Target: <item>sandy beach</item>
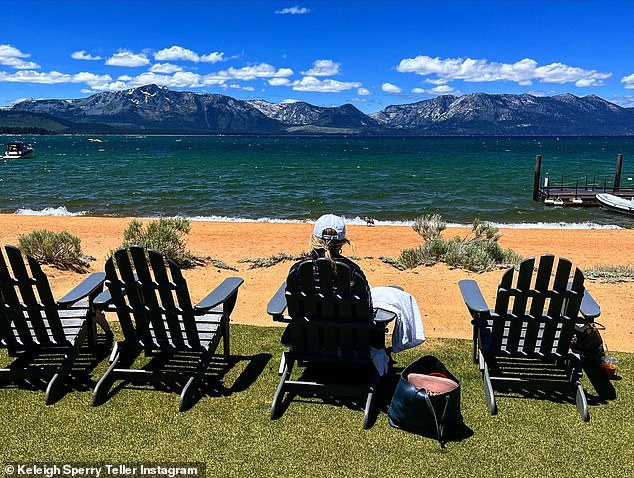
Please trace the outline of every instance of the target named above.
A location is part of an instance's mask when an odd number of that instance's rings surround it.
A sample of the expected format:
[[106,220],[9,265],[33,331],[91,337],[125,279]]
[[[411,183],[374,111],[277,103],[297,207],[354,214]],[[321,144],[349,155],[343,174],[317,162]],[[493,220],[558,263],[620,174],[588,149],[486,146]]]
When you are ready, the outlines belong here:
[[[236,323],[259,325],[275,325],[266,313],[267,302],[285,278],[290,262],[280,263],[270,268],[248,269],[249,264],[237,261],[268,256],[279,253],[298,254],[308,249],[308,239],[312,231],[312,224],[274,223],[192,222],[192,231],[188,238],[189,249],[196,255],[215,258],[237,268],[239,272],[218,269],[210,265],[184,270],[194,302],[199,300],[225,277],[236,275],[245,278],[232,319]],[[397,257],[400,250],[420,245],[421,239],[409,226],[381,226],[369,227],[350,225],[347,236],[354,242],[354,249],[344,248],[345,255],[356,256],[371,285],[400,285],[415,296],[421,310],[427,336],[470,339],[471,335],[470,319],[457,286],[458,280],[471,277],[478,281],[490,306],[494,304],[495,290],[501,275],[501,271],[478,274],[450,268],[443,264],[400,271],[381,261],[380,256]],[[599,264],[634,264],[634,230],[511,229],[502,229],[501,246],[510,247],[525,257],[548,252],[567,257],[583,270]],[[89,272],[101,271],[108,251],[121,244],[123,231],[130,220],[125,218],[0,215],[0,241],[4,244],[17,244],[18,236],[41,228],[57,232],[65,230],[81,238],[83,253],[96,258],[91,264]],[[601,306],[602,314],[599,320],[606,328],[602,335],[610,350],[634,352],[634,283],[607,284],[588,280],[586,286]],[[46,267],[55,294],[58,298],[82,280],[81,274]],[[466,229],[450,228],[444,233],[449,237],[466,234]]]

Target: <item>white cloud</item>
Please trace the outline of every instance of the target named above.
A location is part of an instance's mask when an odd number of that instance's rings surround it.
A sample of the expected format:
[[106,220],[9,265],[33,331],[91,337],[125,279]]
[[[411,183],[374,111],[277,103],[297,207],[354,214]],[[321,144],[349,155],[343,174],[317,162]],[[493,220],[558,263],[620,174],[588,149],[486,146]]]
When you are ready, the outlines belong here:
[[25,61],[24,58],[29,58],[31,54],[26,54],[11,45],[3,44],[0,47],[0,65],[9,66],[21,70],[39,69],[40,67],[37,63],[29,61]]
[[631,108],[634,107],[634,95],[625,95],[623,96],[615,96],[610,100],[614,103],[620,106],[625,107]]
[[161,50],[154,54],[155,61],[190,61],[195,63],[202,62],[210,63],[214,64],[218,62],[226,61],[230,58],[226,58],[224,52],[213,52],[205,55],[201,55],[191,50],[176,45],[162,50]]
[[317,60],[313,63],[313,67],[306,71],[301,72],[302,75],[309,76],[331,76],[339,74],[340,70],[340,63],[337,63],[332,60],[323,59],[321,60]]
[[268,80],[269,85],[274,86],[287,86],[291,84],[290,80],[287,78],[272,78]]
[[228,60],[224,56],[224,52],[212,52],[212,53],[205,55],[200,56],[200,61],[214,64],[215,63]]
[[355,88],[360,88],[363,84],[356,82],[341,82],[331,79],[319,80],[317,77],[307,76],[293,82],[293,90],[300,91],[325,92],[329,93],[338,92]]
[[369,90],[366,88],[362,88],[364,87],[357,89],[357,94],[362,96],[366,96],[371,94]]
[[446,85],[439,85],[435,87],[430,89],[417,88],[413,88],[410,92],[417,94],[443,95],[448,94],[459,94],[459,92],[454,88],[450,86]]
[[274,13],[279,14],[293,14],[291,15],[300,14],[306,14],[310,12],[311,10],[305,7],[295,6],[291,7],[289,7],[278,10]]
[[100,56],[94,56],[88,53],[84,50],[80,50],[82,51],[76,51],[71,54],[71,58],[78,60],[82,60],[91,61],[100,60],[103,58]]
[[540,67],[534,59],[526,58],[512,64],[505,63],[491,62],[485,59],[472,59],[452,58],[442,59],[422,55],[414,58],[403,59],[396,68],[398,72],[409,72],[423,76],[436,75],[427,81],[440,84],[455,80],[462,80],[468,82],[480,82],[511,81],[526,86],[531,85],[534,79],[544,83],[573,83],[577,86],[582,87],[603,85],[605,80],[611,77],[612,73],[606,73],[569,66],[559,62],[541,66]]
[[22,70],[10,75],[5,72],[0,72],[0,81],[5,82],[18,82],[25,83],[48,84],[75,83],[84,83],[90,86],[96,85],[113,80],[109,75],[97,75],[92,73],[84,72],[72,75],[55,71],[45,72],[38,72],[30,70]]
[[184,70],[180,66],[169,63],[156,63],[150,67],[149,71],[157,73],[164,73],[169,74]]
[[227,70],[222,70],[218,72],[206,75],[206,78],[214,79],[220,82],[235,80],[249,81],[259,78],[285,78],[293,75],[293,70],[286,68],[275,69],[271,64],[261,63],[257,65],[250,65],[240,68],[234,68],[232,67]]
[[299,100],[295,99],[286,99],[281,101],[281,104],[291,104],[299,102]]
[[450,94],[455,92],[456,91],[453,87],[446,85],[440,85],[428,90],[435,94]]
[[393,84],[387,82],[382,84],[382,91],[389,93],[401,93],[402,89],[399,87]]
[[254,91],[255,89],[251,86],[243,86],[239,84],[224,84],[220,87],[224,89],[229,89],[229,88],[233,89],[237,89],[247,91]]
[[634,73],[630,75],[626,76],[621,79],[621,83],[625,84],[624,85],[624,88],[629,89],[634,89]]
[[147,57],[143,54],[136,54],[128,50],[121,50],[114,55],[106,60],[105,64],[111,66],[134,67],[145,66],[149,64],[150,62]]
[[179,61],[177,60],[197,62],[200,61],[199,55],[193,51],[179,46],[172,46],[172,47],[161,50],[154,54],[155,60],[160,61]]

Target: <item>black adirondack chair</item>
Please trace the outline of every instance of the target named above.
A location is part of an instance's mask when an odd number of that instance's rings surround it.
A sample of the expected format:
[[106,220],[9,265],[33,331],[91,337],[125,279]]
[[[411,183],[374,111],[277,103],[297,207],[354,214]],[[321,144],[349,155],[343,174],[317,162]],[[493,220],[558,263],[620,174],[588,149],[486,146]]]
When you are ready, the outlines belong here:
[[570,349],[576,324],[590,321],[600,315],[599,306],[584,288],[584,278],[581,271],[564,258],[559,259],[554,269],[555,255],[542,255],[535,270],[535,258],[524,259],[518,269],[512,267],[505,272],[498,287],[495,308],[490,310],[476,282],[472,280],[459,281],[459,287],[473,320],[474,330],[474,363],[476,352],[483,377],[485,397],[491,415],[498,413],[494,390],[503,389],[548,392],[555,392],[575,398],[579,413],[584,421],[589,420],[588,406],[584,389],[580,382],[582,371],[580,359]]
[[[196,305],[192,305],[186,281],[177,265],[157,251],[132,245],[129,249],[118,249],[105,265],[107,290],[95,300],[97,305],[107,311],[116,312],[125,340],[116,343],[110,359],[111,366],[98,383],[93,394],[93,405],[99,405],[105,401],[111,387],[117,380],[142,381],[146,382],[180,384],[185,383],[180,394],[179,411],[185,411],[192,406],[203,382],[205,372],[214,353],[222,340],[224,357],[230,357],[230,316],[236,303],[238,290],[244,279],[236,277],[227,278],[216,288]],[[151,368],[132,368],[142,351],[148,356],[173,357],[181,361],[194,361],[194,366]]]
[[[93,300],[103,289],[105,273],[93,273],[60,300],[55,300],[46,275],[34,258],[22,254],[18,248],[5,245],[6,258],[0,249],[0,347],[7,349],[10,356],[19,357],[9,367],[0,370],[0,381],[35,380],[48,380],[45,398],[46,404],[55,403],[63,396],[68,379],[73,373],[73,369],[79,350],[87,339],[90,346],[97,348],[97,323],[111,337],[110,329],[102,313],[93,308]],[[44,353],[50,354],[52,360],[38,361],[37,356]],[[53,359],[58,354],[60,360]]]
[[[339,396],[360,397],[365,400],[364,415],[364,429],[371,426],[372,410],[376,389],[380,376],[372,361],[371,349],[386,350],[385,342],[386,322],[394,319],[394,315],[383,311],[374,312],[368,284],[364,277],[344,262],[336,262],[335,269],[327,258],[302,261],[296,269],[292,269],[286,281],[269,302],[267,311],[275,321],[288,323],[283,339],[288,348],[282,355],[279,371],[281,378],[273,399],[270,418],[277,419],[285,393],[309,393],[327,396]],[[290,380],[296,363],[305,367],[304,372],[313,366],[320,366],[323,371],[312,380]],[[342,370],[349,370],[348,374],[340,377]],[[283,314],[288,307],[288,316]],[[338,381],[330,382],[336,376]]]

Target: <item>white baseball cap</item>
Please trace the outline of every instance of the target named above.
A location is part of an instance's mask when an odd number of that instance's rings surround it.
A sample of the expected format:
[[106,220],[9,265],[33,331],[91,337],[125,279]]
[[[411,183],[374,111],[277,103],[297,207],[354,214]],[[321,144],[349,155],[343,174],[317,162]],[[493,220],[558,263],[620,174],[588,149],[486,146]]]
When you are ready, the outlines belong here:
[[[314,228],[314,236],[327,240],[344,240],[346,237],[346,230],[345,223],[342,217],[331,214],[327,214],[321,216],[316,222]],[[324,234],[325,229],[331,229],[336,231],[336,235],[332,234]]]

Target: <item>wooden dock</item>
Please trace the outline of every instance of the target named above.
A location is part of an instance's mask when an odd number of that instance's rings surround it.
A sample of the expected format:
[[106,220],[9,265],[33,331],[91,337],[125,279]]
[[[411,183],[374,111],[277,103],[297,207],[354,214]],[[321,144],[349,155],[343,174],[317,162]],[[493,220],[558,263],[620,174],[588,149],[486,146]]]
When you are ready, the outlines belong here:
[[560,181],[555,182],[552,178],[547,177],[542,180],[541,175],[541,155],[536,156],[535,170],[533,190],[533,200],[552,205],[581,207],[600,206],[595,194],[606,193],[627,199],[634,198],[634,188],[620,188],[623,156],[619,152],[617,159],[615,177],[613,181],[605,180],[601,183],[597,183],[594,177],[590,179],[587,175],[584,181],[565,182],[563,175]]

